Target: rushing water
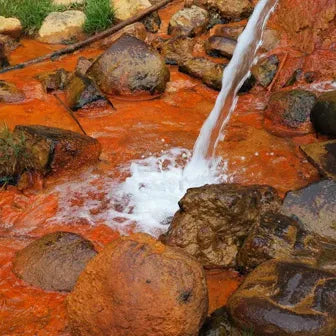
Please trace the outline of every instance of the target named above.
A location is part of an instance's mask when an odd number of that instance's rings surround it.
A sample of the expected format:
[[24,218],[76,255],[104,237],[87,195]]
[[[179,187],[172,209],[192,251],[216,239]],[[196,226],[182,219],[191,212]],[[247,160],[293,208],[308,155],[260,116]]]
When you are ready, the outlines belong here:
[[[105,187],[109,204],[103,214],[95,214],[96,201],[87,203],[75,209],[69,203],[73,190],[78,190],[75,185],[69,185],[65,187],[66,192],[60,192],[60,204],[58,216],[63,221],[67,220],[72,221],[74,216],[83,218],[93,223],[103,219],[112,225],[121,228],[121,223],[125,226],[136,223],[138,229],[155,234],[166,229],[167,218],[171,217],[178,208],[178,202],[188,188],[213,183],[225,182],[228,178],[225,173],[226,164],[215,157],[215,150],[223,129],[227,123],[237,103],[237,93],[243,83],[249,75],[250,68],[255,60],[257,51],[262,41],[262,33],[269,16],[276,5],[277,0],[260,0],[244,31],[239,38],[233,57],[223,74],[222,89],[217,99],[213,109],[203,126],[194,147],[193,156],[188,150],[175,148],[156,156],[133,162],[127,167],[129,176],[126,180],[116,185],[114,181],[106,181]],[[87,188],[81,184],[80,189],[82,193],[91,192],[92,182],[87,178]]]

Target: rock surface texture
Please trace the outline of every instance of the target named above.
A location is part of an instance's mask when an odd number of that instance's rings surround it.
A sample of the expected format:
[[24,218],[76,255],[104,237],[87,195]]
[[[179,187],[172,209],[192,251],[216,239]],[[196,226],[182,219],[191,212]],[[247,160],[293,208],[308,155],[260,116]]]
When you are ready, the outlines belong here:
[[0,80],[0,103],[17,103],[22,102],[25,98],[24,92],[21,90],[17,88],[15,84]]
[[333,336],[336,328],[336,277],[334,273],[324,271],[301,264],[274,261],[270,261],[261,265],[248,276],[238,290],[229,300],[228,305],[231,316],[236,324],[242,329],[253,330],[255,335],[264,336]]
[[193,188],[189,189],[184,197],[179,202],[180,209],[175,215],[167,233],[162,239],[168,245],[178,247],[197,258],[202,265],[209,268],[222,267],[234,267],[236,264],[236,258],[238,250],[252,228],[258,224],[261,215],[268,210],[277,210],[281,204],[280,199],[273,188],[266,186],[250,186],[246,187],[235,184],[220,184],[218,185],[208,185],[198,188]]
[[151,7],[151,2],[147,0],[110,0],[111,6],[115,11],[115,16],[117,20],[121,20],[122,21],[127,19],[133,16],[139,12],[147,8]]
[[171,336],[196,336],[207,314],[208,305],[207,288],[202,267],[192,258],[178,250],[164,245],[147,235],[138,234],[130,237],[122,238],[110,244],[91,261],[80,277],[73,292],[68,296],[67,307],[70,324],[73,335],[90,336],[150,336],[154,335]]
[[66,232],[55,232],[44,236],[36,240],[17,253],[13,265],[13,271],[17,276],[29,284],[33,286],[39,287],[45,290],[56,291],[71,291],[73,288],[80,274],[86,266],[87,262],[97,254],[92,243],[77,234]]
[[22,32],[22,26],[20,20],[19,20],[16,18],[8,18],[1,16],[0,17],[0,34],[11,36],[11,37],[16,38],[20,36]]
[[152,48],[148,46],[145,42],[139,40],[131,36],[126,35],[121,37],[105,52],[96,60],[90,68],[87,73],[89,77],[93,78],[103,92],[108,94],[121,95],[128,95],[145,94],[149,95],[160,94],[164,92],[167,83],[170,77],[169,71],[160,55]]

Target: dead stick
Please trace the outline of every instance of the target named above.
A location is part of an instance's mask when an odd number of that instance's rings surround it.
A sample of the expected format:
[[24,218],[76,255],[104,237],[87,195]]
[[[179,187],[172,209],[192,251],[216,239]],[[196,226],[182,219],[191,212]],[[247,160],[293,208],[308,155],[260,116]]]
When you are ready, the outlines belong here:
[[71,109],[67,107],[64,103],[59,97],[57,94],[53,94],[53,95],[57,100],[66,110],[79,127],[83,133],[84,135],[88,135],[87,134],[83,128],[79,121],[76,117]]
[[275,83],[275,82],[279,76],[280,73],[285,64],[288,57],[289,52],[286,52],[284,59],[282,61],[276,74],[268,88],[269,93],[272,89]]
[[174,0],[162,0],[162,1],[140,12],[136,15],[128,19],[123,21],[116,25],[83,41],[74,44],[70,46],[56,51],[28,61],[12,66],[4,68],[0,70],[0,74],[13,70],[25,68],[25,67],[45,61],[49,59],[55,59],[63,55],[72,53],[97,41],[107,37],[127,26],[140,20],[146,16],[154,12],[164,6],[173,1]]

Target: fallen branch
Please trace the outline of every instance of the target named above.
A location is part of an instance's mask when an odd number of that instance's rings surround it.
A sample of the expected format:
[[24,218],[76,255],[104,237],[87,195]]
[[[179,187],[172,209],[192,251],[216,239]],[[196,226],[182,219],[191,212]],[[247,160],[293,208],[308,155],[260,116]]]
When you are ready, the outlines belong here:
[[140,20],[164,6],[173,1],[174,0],[162,0],[162,1],[140,12],[134,16],[128,19],[123,21],[116,25],[83,41],[73,44],[70,46],[56,51],[28,61],[12,66],[7,67],[0,70],[0,73],[3,73],[14,70],[21,69],[34,64],[40,63],[49,59],[54,60],[60,57],[60,56],[72,53],[95,42],[107,37],[117,32],[123,28]]

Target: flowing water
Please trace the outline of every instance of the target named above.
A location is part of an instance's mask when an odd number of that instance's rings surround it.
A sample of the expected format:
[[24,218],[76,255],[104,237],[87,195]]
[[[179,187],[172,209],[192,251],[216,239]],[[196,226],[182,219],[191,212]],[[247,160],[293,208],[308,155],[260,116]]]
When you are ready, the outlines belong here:
[[215,157],[215,149],[221,137],[222,131],[229,120],[237,102],[237,92],[249,75],[249,71],[256,58],[256,53],[262,41],[262,34],[269,16],[277,4],[277,0],[260,0],[254,10],[244,31],[241,35],[231,61],[225,69],[223,74],[222,89],[217,99],[213,109],[203,126],[194,147],[193,156],[187,150],[175,149],[171,150],[158,157],[152,157],[136,162],[132,162],[129,168],[130,176],[113,191],[113,197],[119,196],[119,200],[127,200],[126,205],[117,211],[114,209],[109,212],[109,222],[119,223],[120,218],[136,223],[140,229],[154,234],[159,229],[163,229],[163,225],[167,223],[166,219],[173,215],[178,208],[178,201],[185,193],[188,188],[213,183],[225,182],[228,178],[225,172],[226,163]]

